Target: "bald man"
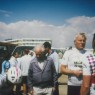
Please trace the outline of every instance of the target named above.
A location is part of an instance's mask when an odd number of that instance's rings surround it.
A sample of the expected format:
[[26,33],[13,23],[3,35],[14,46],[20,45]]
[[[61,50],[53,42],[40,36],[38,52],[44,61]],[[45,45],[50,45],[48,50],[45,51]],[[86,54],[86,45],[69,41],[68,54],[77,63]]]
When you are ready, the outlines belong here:
[[36,46],[34,49],[34,53],[35,51],[36,56],[31,62],[29,67],[28,76],[28,80],[29,94],[32,95],[52,95],[52,90],[54,90],[55,85],[57,81],[57,76],[55,66],[53,60],[50,58],[45,56],[44,49],[45,48],[41,45]]

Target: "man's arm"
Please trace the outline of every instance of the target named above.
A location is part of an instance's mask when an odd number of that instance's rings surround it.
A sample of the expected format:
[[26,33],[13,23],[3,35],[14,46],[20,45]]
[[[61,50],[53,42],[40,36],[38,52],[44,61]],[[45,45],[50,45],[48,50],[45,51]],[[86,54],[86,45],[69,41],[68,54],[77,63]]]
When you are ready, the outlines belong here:
[[82,73],[80,70],[74,70],[68,69],[67,65],[65,65],[61,64],[61,73],[68,75],[74,75],[78,77],[83,74]]
[[85,55],[81,58],[83,58],[82,68],[83,66],[83,81],[81,86],[80,95],[87,95],[88,91],[89,93],[91,79],[91,68],[88,60],[86,56],[88,55],[89,54]]
[[59,73],[59,60],[58,55],[55,51],[54,60],[53,59],[54,63],[57,74]]
[[74,76],[78,77],[83,74],[82,73],[80,70],[72,70],[68,68],[68,63],[71,61],[69,60],[71,53],[72,55],[72,51],[70,50],[68,51],[66,51],[63,57],[63,63],[62,61],[60,69],[61,73],[68,75],[76,75]]
[[52,69],[51,67],[53,76],[54,88],[55,86],[56,85],[58,81],[56,69],[54,63],[53,59],[51,62],[52,64]]
[[90,85],[90,80],[91,76],[89,75],[84,75],[83,77],[83,81],[81,86],[80,95],[87,95],[89,91]]
[[28,82],[29,93],[30,92],[34,91],[33,90],[33,85],[32,81],[33,77],[32,79],[33,75],[32,68],[32,62],[29,67],[27,80]]

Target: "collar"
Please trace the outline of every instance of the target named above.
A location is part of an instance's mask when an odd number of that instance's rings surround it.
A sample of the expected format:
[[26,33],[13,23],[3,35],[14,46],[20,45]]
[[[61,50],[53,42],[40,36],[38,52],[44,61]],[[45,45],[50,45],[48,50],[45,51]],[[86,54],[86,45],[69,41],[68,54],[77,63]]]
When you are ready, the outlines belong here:
[[52,51],[48,54],[48,56],[54,53],[54,50],[50,50]]
[[84,53],[87,51],[83,49],[81,50],[80,50],[76,48],[74,48],[74,50],[79,52],[83,54]]

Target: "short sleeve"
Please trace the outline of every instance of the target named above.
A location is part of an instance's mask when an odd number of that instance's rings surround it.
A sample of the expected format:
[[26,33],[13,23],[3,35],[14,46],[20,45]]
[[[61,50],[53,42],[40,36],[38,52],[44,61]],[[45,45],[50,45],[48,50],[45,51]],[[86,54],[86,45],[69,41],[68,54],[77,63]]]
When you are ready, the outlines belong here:
[[85,55],[83,58],[83,65],[82,63],[83,67],[83,75],[91,75],[90,66],[90,65]]
[[66,51],[63,56],[61,65],[68,65],[69,53],[70,52]]

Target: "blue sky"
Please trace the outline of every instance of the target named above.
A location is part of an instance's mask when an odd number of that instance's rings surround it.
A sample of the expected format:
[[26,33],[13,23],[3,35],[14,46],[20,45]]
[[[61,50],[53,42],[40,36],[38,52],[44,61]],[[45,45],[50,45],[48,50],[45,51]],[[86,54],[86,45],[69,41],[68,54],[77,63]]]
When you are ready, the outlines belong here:
[[47,23],[58,25],[59,25],[63,24],[65,20],[71,18],[71,17],[82,16],[90,16],[90,17],[95,15],[95,0],[0,0],[0,10],[2,10],[6,11],[6,13],[2,12],[0,12],[0,21],[7,22],[5,23],[15,22],[21,20],[31,20],[35,19],[39,20],[44,21]]
[[[75,34],[81,32],[83,32],[87,34],[87,36],[89,39],[87,42],[87,47],[90,48],[91,48],[91,44],[90,44],[92,39],[92,35],[95,31],[94,26],[95,28],[95,0],[0,0],[0,40],[3,40],[9,38],[14,38],[12,39],[19,38],[32,37],[37,38],[35,37],[44,38],[48,38],[52,39],[54,47],[67,47],[73,45],[73,40]],[[58,41],[59,39],[59,43],[55,43]],[[28,35],[27,33],[28,31]],[[68,37],[68,41],[67,39]],[[72,42],[70,42],[71,40]]]

